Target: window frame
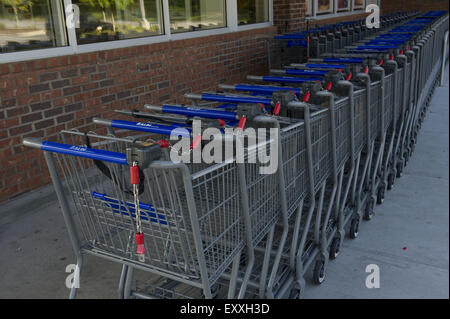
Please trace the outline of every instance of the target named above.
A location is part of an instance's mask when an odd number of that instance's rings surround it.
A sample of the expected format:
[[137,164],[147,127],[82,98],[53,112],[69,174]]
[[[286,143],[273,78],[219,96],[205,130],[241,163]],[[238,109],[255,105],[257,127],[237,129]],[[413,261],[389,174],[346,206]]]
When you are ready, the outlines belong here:
[[[308,15],[307,13],[306,20],[314,21],[317,20],[322,20],[339,17],[343,17],[358,14],[365,13],[365,8],[369,0],[363,0],[363,4],[362,7],[354,7],[355,0],[349,1],[349,9],[342,9],[338,10],[338,0],[331,0],[332,5],[332,9],[329,13],[325,12],[318,12],[318,0],[307,0],[311,4],[312,12]],[[380,0],[373,0],[375,1],[379,4]]]
[[[265,22],[243,25],[238,26],[237,9],[237,0],[225,0],[226,27],[204,30],[191,31],[179,33],[171,33],[170,24],[168,0],[161,0],[162,10],[162,16],[163,34],[159,35],[135,38],[84,44],[77,44],[76,33],[74,28],[66,28],[68,41],[68,45],[61,47],[14,52],[0,54],[0,64],[17,62],[68,55],[124,48],[142,45],[146,45],[171,41],[195,38],[216,35],[262,28],[273,26],[273,0],[269,0],[269,21]],[[63,0],[63,9],[72,4],[72,0]],[[66,20],[66,12],[62,12]]]

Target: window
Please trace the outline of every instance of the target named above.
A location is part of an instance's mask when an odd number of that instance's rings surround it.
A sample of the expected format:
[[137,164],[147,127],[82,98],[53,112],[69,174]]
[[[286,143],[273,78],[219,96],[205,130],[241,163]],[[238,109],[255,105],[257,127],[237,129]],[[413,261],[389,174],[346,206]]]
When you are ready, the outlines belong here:
[[258,23],[269,21],[269,0],[237,0],[238,14],[238,25],[242,25]]
[[364,7],[364,0],[354,0],[354,3],[353,8],[356,9],[363,9]]
[[312,12],[312,8],[311,1],[313,0],[306,0],[305,7],[305,11],[307,16],[310,16]]
[[356,12],[362,12],[367,4],[371,1],[376,3],[379,0],[306,0],[306,8],[307,16],[312,17],[309,19],[324,19],[336,16],[340,14],[344,14],[348,15],[355,11]]
[[[94,51],[157,43],[174,39],[183,39],[207,35],[218,34],[268,26],[272,24],[272,10],[273,0],[0,0],[0,63],[12,62]],[[66,25],[66,20],[71,23]],[[75,24],[75,28],[69,25]]]
[[67,35],[64,26],[62,11],[61,1],[57,0],[0,0],[0,53],[4,53],[65,46],[67,45]]
[[348,11],[350,8],[350,0],[338,0],[338,4],[337,9],[339,11]]
[[80,27],[76,29],[77,44],[82,44],[116,40],[159,35],[163,33],[161,5],[160,0],[72,0],[72,3],[77,5],[80,9]]
[[332,0],[318,0],[317,7],[317,12],[318,14],[329,13],[333,11],[333,9]]
[[225,1],[223,0],[169,0],[170,25],[172,34],[173,33],[202,30],[221,28],[226,26]]

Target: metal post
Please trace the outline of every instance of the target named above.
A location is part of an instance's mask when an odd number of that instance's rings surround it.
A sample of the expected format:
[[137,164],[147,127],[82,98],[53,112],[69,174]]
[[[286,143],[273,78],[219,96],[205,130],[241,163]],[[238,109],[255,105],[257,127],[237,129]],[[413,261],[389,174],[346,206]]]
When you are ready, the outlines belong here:
[[441,88],[443,85],[444,87],[445,64],[446,66],[446,50],[448,42],[448,35],[449,31],[446,31],[445,35],[444,36],[444,40],[442,52],[442,60],[441,73],[440,84]]

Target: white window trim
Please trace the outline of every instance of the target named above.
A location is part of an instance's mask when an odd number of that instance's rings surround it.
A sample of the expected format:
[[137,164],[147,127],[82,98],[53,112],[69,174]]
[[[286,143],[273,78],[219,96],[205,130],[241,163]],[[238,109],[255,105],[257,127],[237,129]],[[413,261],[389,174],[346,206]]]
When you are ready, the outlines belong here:
[[[24,61],[70,55],[130,47],[142,45],[146,45],[193,38],[203,37],[250,30],[273,26],[273,0],[269,0],[269,21],[267,22],[237,26],[237,0],[226,0],[227,26],[222,28],[179,33],[171,34],[170,27],[168,0],[162,0],[163,17],[165,34],[147,37],[102,42],[78,45],[76,42],[75,29],[68,29],[68,46],[62,47],[14,52],[0,54],[0,64]],[[63,0],[65,6],[71,4],[72,0]]]
[[312,8],[313,4],[312,1],[314,0],[306,0],[306,2],[308,5],[308,9],[306,11],[306,16],[311,16],[312,14]]

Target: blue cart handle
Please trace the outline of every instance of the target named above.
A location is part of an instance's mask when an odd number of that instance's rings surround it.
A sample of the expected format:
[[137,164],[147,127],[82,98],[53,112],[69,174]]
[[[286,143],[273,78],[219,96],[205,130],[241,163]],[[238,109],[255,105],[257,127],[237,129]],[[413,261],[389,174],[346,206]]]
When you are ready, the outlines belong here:
[[309,68],[331,69],[345,69],[346,67],[346,65],[344,64],[328,64],[312,63],[308,63],[304,65]]
[[228,90],[232,90],[248,92],[259,93],[271,95],[275,92],[278,91],[291,91],[298,95],[301,93],[301,90],[298,88],[279,86],[256,85],[239,84],[233,85],[219,84],[219,88]]
[[125,154],[103,150],[88,148],[84,146],[79,146],[59,143],[48,141],[41,141],[40,139],[32,138],[25,138],[23,141],[23,145],[29,147],[40,149],[49,152],[69,155],[97,160],[119,164],[124,165],[128,165],[126,157],[126,154]]
[[145,108],[149,110],[158,112],[175,114],[184,115],[190,117],[197,117],[211,119],[220,119],[226,121],[233,121],[238,119],[237,113],[235,112],[226,111],[193,107],[167,105],[161,106],[145,105]]
[[379,50],[394,49],[398,48],[397,46],[393,45],[373,45],[375,46],[369,45],[364,45],[356,47],[358,48],[356,49],[360,50]]
[[298,69],[286,69],[284,70],[270,70],[270,72],[274,74],[287,75],[301,76],[308,77],[322,77],[326,75],[329,71],[324,70],[320,70]]
[[111,120],[95,118],[93,120],[94,123],[108,126],[119,129],[123,129],[127,130],[144,132],[148,133],[159,134],[169,136],[173,135],[185,137],[190,137],[192,129],[187,126],[183,124],[175,124],[167,125],[157,124],[145,122],[135,122],[120,120]]
[[291,77],[263,76],[247,76],[247,80],[258,81],[268,82],[289,83],[302,83],[309,82],[322,81],[322,78],[314,77],[301,78],[297,77]]
[[343,63],[354,64],[358,64],[363,63],[363,58],[323,58],[323,62],[328,63]]

